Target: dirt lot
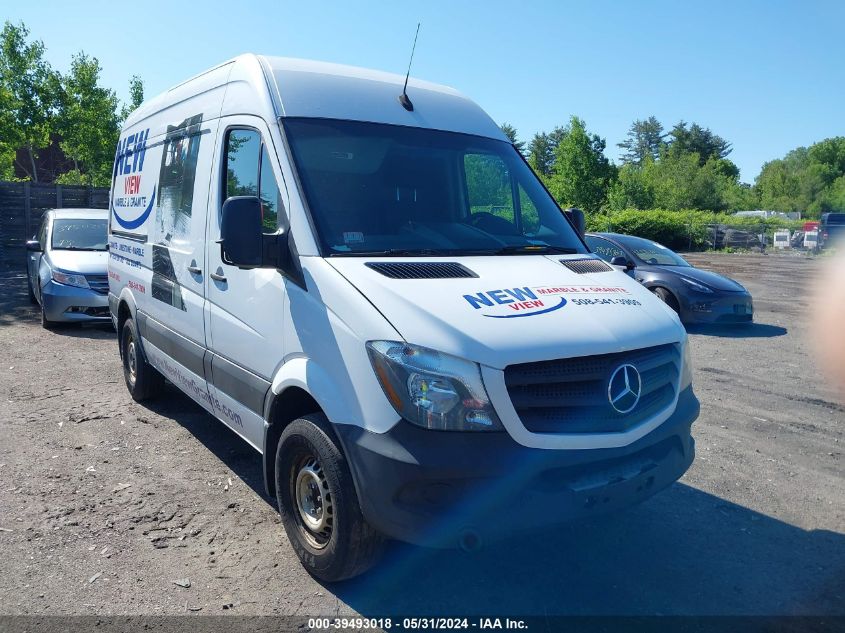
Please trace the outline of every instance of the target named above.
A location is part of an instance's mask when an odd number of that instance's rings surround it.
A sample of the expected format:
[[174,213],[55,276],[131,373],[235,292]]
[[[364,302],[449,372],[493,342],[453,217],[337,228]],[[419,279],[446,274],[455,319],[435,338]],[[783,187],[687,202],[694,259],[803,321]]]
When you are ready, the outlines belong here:
[[271,501],[263,496],[259,456],[175,389],[149,407],[132,403],[122,382],[114,333],[91,327],[44,332],[27,301],[23,277],[2,282],[0,293],[0,613],[13,614],[398,614],[845,614],[845,410],[822,380],[808,351],[808,284],[821,265],[815,260],[777,256],[698,255],[694,262],[735,276],[753,292],[757,314],[753,328],[692,332],[696,387],[703,409],[694,429],[699,455],[682,481],[643,505],[610,519],[565,527],[490,547],[475,555],[393,545],[381,565],[364,577],[335,586],[321,586],[301,569],[288,544]]

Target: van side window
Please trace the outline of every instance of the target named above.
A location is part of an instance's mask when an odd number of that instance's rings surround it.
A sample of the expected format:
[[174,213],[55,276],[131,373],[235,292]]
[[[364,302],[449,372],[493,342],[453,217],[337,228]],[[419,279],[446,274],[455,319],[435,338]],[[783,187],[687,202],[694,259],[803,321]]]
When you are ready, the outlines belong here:
[[200,144],[203,140],[200,131],[202,114],[187,118],[178,125],[167,127],[167,133],[163,147],[159,174],[155,222],[156,232],[156,241],[166,244],[185,240],[190,232],[193,199]]
[[280,191],[266,147],[262,143],[260,134],[256,130],[234,129],[228,132],[226,142],[226,198],[237,196],[257,196],[261,199],[264,231],[269,234],[275,232],[278,227],[279,211],[283,210]]
[[237,196],[258,196],[258,170],[261,141],[258,131],[236,129],[228,132],[226,147],[226,198]]
[[265,233],[274,233],[279,226],[279,217],[284,218],[283,208],[280,189],[277,182],[266,146],[262,146],[259,182],[259,195],[262,205],[263,224]]

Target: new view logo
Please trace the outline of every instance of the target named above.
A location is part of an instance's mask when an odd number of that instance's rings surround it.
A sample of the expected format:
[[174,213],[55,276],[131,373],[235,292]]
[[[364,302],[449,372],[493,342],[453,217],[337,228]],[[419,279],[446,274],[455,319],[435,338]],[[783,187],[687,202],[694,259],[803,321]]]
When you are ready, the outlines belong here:
[[[141,174],[143,170],[149,132],[149,128],[143,131],[130,135],[119,141],[115,161],[113,178],[114,182],[111,206],[113,218],[123,229],[134,230],[143,225],[151,214],[155,200],[155,187],[149,197],[141,194]],[[124,176],[123,189],[123,196],[118,195],[120,187],[117,181],[117,176]],[[141,214],[137,213],[140,208]]]
[[133,134],[131,134],[119,141],[117,149],[117,157],[115,163],[115,176],[120,175],[129,175],[143,170],[144,161],[146,150],[146,144],[149,133],[149,129]]
[[[542,299],[529,287],[518,287],[514,288],[489,290],[475,294],[467,294],[462,296],[475,310],[479,310],[482,316],[493,318],[514,318],[539,315],[557,310],[566,305],[566,299],[560,296]],[[547,301],[557,301],[554,303],[547,303]]]

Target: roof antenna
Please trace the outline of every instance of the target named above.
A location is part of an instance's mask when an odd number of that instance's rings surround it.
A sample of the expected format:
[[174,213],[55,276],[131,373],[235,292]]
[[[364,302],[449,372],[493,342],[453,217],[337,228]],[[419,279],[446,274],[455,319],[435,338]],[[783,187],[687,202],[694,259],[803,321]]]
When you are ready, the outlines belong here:
[[420,27],[420,23],[418,22],[410,59],[402,94],[398,98],[399,103],[403,106],[403,108],[410,112],[414,110],[413,104],[407,94],[407,86],[412,62],[418,35]]

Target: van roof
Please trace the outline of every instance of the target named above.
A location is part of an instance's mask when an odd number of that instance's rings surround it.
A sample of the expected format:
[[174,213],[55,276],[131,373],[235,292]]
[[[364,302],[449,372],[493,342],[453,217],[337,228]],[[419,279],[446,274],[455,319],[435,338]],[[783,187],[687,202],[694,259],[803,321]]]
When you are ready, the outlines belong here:
[[406,76],[364,68],[302,59],[245,54],[203,72],[143,104],[126,121],[127,128],[153,114],[182,103],[199,93],[209,94],[214,86],[226,86],[220,115],[243,113],[245,104],[250,104],[256,113],[270,118],[281,117],[327,118],[392,124],[460,132],[508,141],[499,126],[475,103],[455,89],[411,77],[408,81],[407,93],[414,106],[414,111],[407,112],[398,101]]
[[271,70],[280,98],[282,111],[278,114],[288,117],[314,117],[375,122],[460,132],[506,140],[500,128],[478,105],[451,87],[409,77],[407,93],[415,108],[409,113],[397,100],[402,93],[405,76],[368,69],[329,63],[278,57],[263,57],[264,61]]

